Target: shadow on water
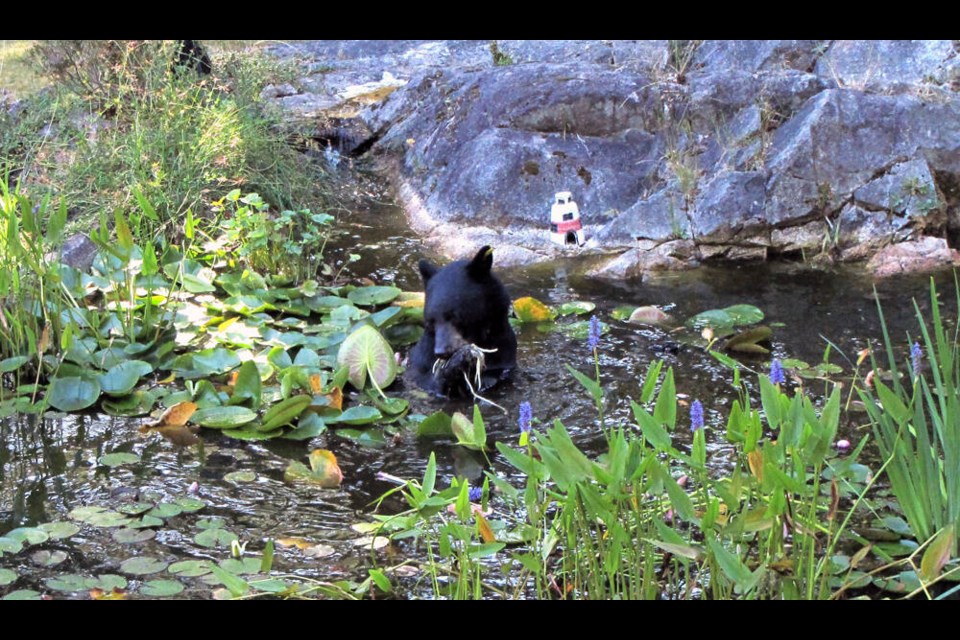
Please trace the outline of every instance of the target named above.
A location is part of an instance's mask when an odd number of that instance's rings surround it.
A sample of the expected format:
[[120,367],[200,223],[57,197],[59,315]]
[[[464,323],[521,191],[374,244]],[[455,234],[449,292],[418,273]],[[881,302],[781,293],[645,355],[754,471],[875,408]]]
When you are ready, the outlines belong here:
[[[0,531],[66,518],[71,509],[85,505],[116,505],[149,497],[155,502],[191,494],[209,505],[195,516],[177,516],[152,539],[133,545],[114,541],[108,528],[87,530],[57,546],[67,552],[69,572],[116,573],[121,561],[133,555],[151,555],[169,560],[225,558],[228,551],[201,546],[194,539],[203,518],[221,518],[226,528],[258,550],[265,539],[300,537],[330,547],[321,558],[309,558],[292,548],[277,551],[275,569],[323,580],[365,577],[370,551],[352,544],[357,535],[349,526],[369,514],[371,502],[394,485],[377,478],[378,471],[403,478],[421,477],[431,450],[436,452],[443,486],[456,474],[480,483],[486,463],[482,456],[445,441],[423,441],[407,431],[382,447],[363,446],[329,432],[307,444],[285,441],[247,444],[204,430],[205,456],[138,433],[140,420],[81,415],[43,417],[16,415],[0,419]],[[532,296],[552,305],[575,300],[595,302],[597,315],[611,326],[600,342],[599,355],[608,421],[630,421],[629,400],[639,396],[641,378],[651,360],[661,358],[676,371],[678,393],[703,402],[712,435],[711,460],[717,468],[732,464],[721,433],[732,397],[731,372],[700,348],[679,345],[667,331],[613,320],[610,312],[619,305],[658,305],[680,321],[702,311],[746,302],[762,309],[773,328],[772,354],[818,363],[829,341],[837,347],[830,359],[850,375],[857,352],[881,336],[871,280],[852,270],[818,271],[801,265],[778,263],[715,267],[659,276],[647,282],[612,282],[576,275],[576,256],[545,265],[497,271],[513,297]],[[513,379],[489,393],[509,414],[484,406],[483,412],[491,439],[516,443],[518,404],[529,400],[541,425],[562,419],[579,445],[597,450],[602,439],[593,402],[564,367],[568,364],[589,374],[593,371],[593,356],[584,341],[526,326],[518,330],[520,368]],[[339,249],[364,256],[352,272],[407,289],[422,289],[416,263],[424,254],[423,243],[405,231],[401,215],[392,207],[376,207],[345,217],[351,236]],[[929,307],[927,277],[896,279],[876,284],[893,337],[903,345],[916,328],[911,298]],[[282,473],[291,460],[303,460],[310,449],[320,446],[334,451],[346,478],[339,490],[284,484]],[[411,399],[412,412],[472,411],[472,403],[438,401],[397,383],[393,391]],[[96,463],[101,454],[120,451],[136,452],[141,462],[110,469]],[[55,574],[35,567],[8,588],[45,590],[44,578]],[[747,369],[766,374],[771,356],[738,358]],[[179,597],[209,597],[210,587],[199,583]],[[12,567],[25,560],[22,554],[0,556],[0,567]],[[493,471],[508,477],[512,471],[492,453]],[[941,291],[952,291],[952,274],[940,274]],[[678,433],[685,437],[688,415],[681,408]],[[851,427],[845,436],[857,442],[862,435]],[[401,506],[395,501],[385,504],[387,510]]]

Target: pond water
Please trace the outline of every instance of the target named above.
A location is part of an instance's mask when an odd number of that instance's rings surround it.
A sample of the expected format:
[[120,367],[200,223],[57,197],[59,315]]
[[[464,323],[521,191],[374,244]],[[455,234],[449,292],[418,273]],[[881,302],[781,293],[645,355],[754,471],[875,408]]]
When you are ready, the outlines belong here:
[[[122,511],[126,504],[173,504],[186,497],[201,500],[205,507],[170,517],[142,541],[116,540],[117,529],[93,518],[81,523],[78,534],[38,545],[35,549],[63,552],[54,566],[45,567],[51,556],[0,551],[0,567],[15,571],[16,579],[0,585],[0,595],[27,588],[56,597],[87,597],[86,591],[56,583],[56,576],[123,574],[133,598],[148,580],[172,577],[168,571],[133,570],[125,561],[142,555],[164,563],[205,559],[219,561],[229,556],[229,549],[208,546],[202,532],[216,526],[231,532],[258,552],[266,539],[302,538],[305,542],[276,548],[274,570],[315,580],[363,579],[372,564],[370,546],[358,546],[354,523],[368,521],[374,499],[394,486],[379,473],[406,479],[422,477],[430,451],[436,452],[441,487],[458,475],[479,484],[486,464],[482,456],[448,442],[419,440],[407,430],[380,446],[366,446],[328,432],[310,442],[240,442],[205,429],[203,453],[138,433],[141,421],[104,416],[50,414],[44,417],[16,415],[0,419],[0,535],[14,528],[64,520],[77,507],[96,506]],[[711,462],[717,468],[732,464],[721,434],[733,394],[731,371],[699,347],[687,345],[666,330],[614,320],[610,312],[619,305],[658,305],[680,321],[702,311],[746,302],[760,308],[773,328],[772,351],[775,356],[820,363],[828,340],[837,347],[830,359],[850,375],[857,352],[881,336],[871,280],[852,270],[817,270],[800,264],[774,263],[702,268],[688,272],[662,275],[647,282],[611,282],[575,275],[578,257],[522,269],[496,269],[514,299],[530,295],[550,305],[571,301],[596,302],[595,313],[610,327],[601,340],[599,354],[608,420],[630,421],[629,400],[637,397],[648,362],[659,357],[675,370],[678,393],[704,402]],[[584,340],[527,325],[518,329],[520,368],[513,378],[486,394],[509,411],[506,415],[490,405],[482,408],[490,439],[516,443],[518,405],[528,400],[542,425],[561,418],[579,445],[596,450],[602,441],[593,401],[565,369],[566,364],[591,374],[594,360]],[[370,206],[343,218],[352,232],[340,250],[362,254],[352,273],[409,290],[422,289],[415,263],[422,255],[441,262],[404,229],[401,213],[389,206]],[[917,333],[911,298],[928,308],[928,278],[915,276],[876,284],[893,336],[905,345],[905,332]],[[328,489],[283,483],[284,468],[318,446],[334,452],[345,477],[340,488]],[[410,399],[412,413],[472,411],[472,403],[434,400],[397,382],[390,392]],[[175,597],[210,597],[212,588],[203,577],[176,577],[187,588]],[[101,455],[129,451],[140,461],[110,468],[97,463]],[[747,368],[767,373],[771,356],[738,357]],[[490,455],[494,472],[509,478],[512,470],[494,453]],[[856,424],[847,424],[844,436],[856,443],[863,436]],[[397,563],[397,549],[380,551],[380,563]],[[952,274],[940,274],[940,291],[952,291]],[[400,509],[400,501],[387,501],[384,511]],[[690,423],[683,408],[678,422]]]

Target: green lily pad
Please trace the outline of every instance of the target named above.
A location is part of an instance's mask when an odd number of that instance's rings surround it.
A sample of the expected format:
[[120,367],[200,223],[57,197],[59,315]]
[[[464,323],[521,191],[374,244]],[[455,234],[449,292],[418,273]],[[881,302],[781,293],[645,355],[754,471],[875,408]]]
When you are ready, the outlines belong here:
[[320,435],[327,430],[325,420],[315,413],[307,413],[305,416],[301,417],[296,428],[284,434],[282,438],[293,440],[306,440]]
[[[43,549],[31,554],[31,561],[38,566],[47,567],[51,567],[61,563],[67,559],[67,553],[61,550],[52,550],[54,551]],[[0,584],[3,584],[2,579],[0,579]]]
[[90,589],[90,578],[76,574],[68,574],[60,576],[48,578],[43,581],[47,588],[57,591],[68,592],[75,592],[84,591]]
[[0,586],[5,586],[13,583],[17,578],[17,574],[13,571],[9,569],[4,568],[0,568]]
[[348,336],[340,346],[337,358],[337,366],[346,366],[349,370],[348,379],[355,388],[362,390],[366,384],[368,377],[375,387],[382,390],[394,381],[397,371],[395,355],[390,345],[376,329],[369,325],[363,325]]
[[208,428],[223,429],[232,429],[256,420],[257,414],[249,408],[238,406],[217,406],[198,410],[191,417],[191,422]]
[[63,539],[71,537],[81,530],[76,524],[63,521],[57,521],[55,522],[45,523],[38,525],[38,528],[44,531],[48,534],[50,539]]
[[0,360],[0,373],[8,373],[16,370],[32,359],[28,356],[16,356]]
[[147,514],[156,518],[165,519],[173,517],[181,514],[183,510],[179,505],[170,503],[159,503]]
[[437,411],[420,422],[417,429],[417,437],[453,437],[452,422],[451,416],[442,411]]
[[147,556],[136,556],[123,561],[120,565],[120,570],[127,574],[136,575],[147,575],[160,572],[164,570],[168,567],[169,563],[153,557]]
[[132,417],[146,415],[152,410],[157,398],[154,392],[136,391],[128,395],[117,398],[106,398],[101,402],[101,406],[106,413],[115,416]]
[[269,431],[259,431],[256,424],[250,424],[240,428],[223,430],[222,434],[231,438],[248,441],[253,441],[266,440],[276,438],[282,436],[282,430],[276,429]]
[[232,542],[238,540],[238,536],[231,532],[218,527],[204,530],[194,536],[194,542],[199,545],[208,548],[230,548]]
[[176,595],[180,593],[185,589],[184,585],[174,580],[153,580],[144,582],[140,590],[143,595],[154,597],[164,597]]
[[289,590],[292,584],[275,578],[269,578],[262,580],[251,580],[248,585],[253,589],[261,592],[278,594]]
[[224,475],[224,480],[235,484],[248,483],[256,481],[257,476],[256,472],[249,470],[240,470],[238,471],[230,472]]
[[118,452],[114,453],[106,454],[98,458],[98,463],[104,466],[113,467],[140,462],[140,457],[135,454],[126,452]]
[[130,503],[119,506],[116,510],[126,515],[133,516],[141,515],[153,508],[153,504],[148,502],[137,502],[135,503]]
[[113,532],[112,537],[115,541],[124,544],[134,544],[155,538],[156,534],[155,530],[147,528],[134,528],[124,527]]
[[11,539],[20,540],[31,545],[40,544],[47,541],[50,537],[48,533],[38,527],[20,527],[7,532],[4,537]]
[[129,522],[126,526],[133,529],[154,528],[163,526],[163,520],[154,516],[148,515],[144,515],[140,518]]
[[0,538],[0,556],[4,553],[17,554],[23,549],[24,545],[22,540],[11,538],[4,536]]
[[570,301],[559,305],[556,309],[556,315],[560,317],[571,315],[581,315],[589,313],[595,310],[597,304],[587,301]]
[[198,511],[202,509],[206,506],[205,502],[199,499],[190,497],[179,497],[174,502],[179,505],[182,511],[190,513]]
[[347,299],[355,305],[366,306],[382,305],[393,300],[399,296],[401,292],[400,288],[389,286],[367,286],[350,291],[347,295]]
[[188,561],[182,561],[171,564],[167,569],[169,573],[185,577],[196,577],[208,574],[212,571],[213,562],[206,560],[190,560]]
[[123,396],[129,394],[143,376],[153,372],[153,366],[143,360],[129,360],[112,367],[104,374],[99,377],[101,390],[111,396]]
[[93,380],[88,380],[78,377],[66,377],[64,378],[55,378],[49,387],[46,397],[50,405],[61,411],[67,412],[78,411],[92,406],[99,398],[101,390],[99,381]]
[[382,429],[368,429],[362,430],[346,428],[335,431],[337,436],[353,441],[360,445],[376,448],[386,446],[388,441]]
[[224,570],[234,575],[250,575],[260,573],[261,561],[259,558],[247,557],[241,559],[229,558],[225,559],[218,563],[218,566]]
[[43,598],[39,592],[32,590],[28,590],[17,590],[9,593],[2,598],[5,601],[32,600],[42,600]]
[[68,514],[70,518],[81,521],[96,527],[116,527],[123,526],[131,522],[130,518],[117,512],[108,510],[104,507],[98,506],[86,506],[75,508]]
[[329,416],[325,416],[324,419],[327,424],[337,424],[341,423],[345,424],[356,425],[370,424],[379,420],[383,417],[379,410],[374,407],[363,405],[355,405],[342,412],[338,415]]

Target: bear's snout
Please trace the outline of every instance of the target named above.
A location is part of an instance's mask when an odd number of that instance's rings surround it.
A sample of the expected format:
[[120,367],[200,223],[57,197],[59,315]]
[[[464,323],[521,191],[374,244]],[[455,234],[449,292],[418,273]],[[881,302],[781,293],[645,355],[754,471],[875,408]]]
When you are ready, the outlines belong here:
[[445,358],[449,357],[460,348],[468,344],[456,328],[449,324],[441,323],[436,327],[434,345],[434,355],[438,357]]

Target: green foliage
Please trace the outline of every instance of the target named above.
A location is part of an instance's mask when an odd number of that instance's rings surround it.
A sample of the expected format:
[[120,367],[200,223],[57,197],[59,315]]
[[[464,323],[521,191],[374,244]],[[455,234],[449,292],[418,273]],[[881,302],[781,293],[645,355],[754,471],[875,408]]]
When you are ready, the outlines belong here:
[[[922,340],[915,343],[916,356],[906,366],[899,364],[878,300],[878,310],[882,322],[887,368],[893,374],[888,385],[881,378],[880,364],[873,360],[875,389],[865,388],[859,392],[871,419],[875,436],[885,461],[884,469],[911,529],[919,541],[928,541],[941,531],[955,531],[960,520],[960,350],[958,328],[948,331],[942,318],[936,288],[931,279],[930,292],[932,316],[928,321],[915,301],[914,306]],[[960,282],[955,282],[956,300],[960,309]],[[924,374],[924,363],[929,363],[929,373]],[[951,552],[956,553],[955,537]]]

